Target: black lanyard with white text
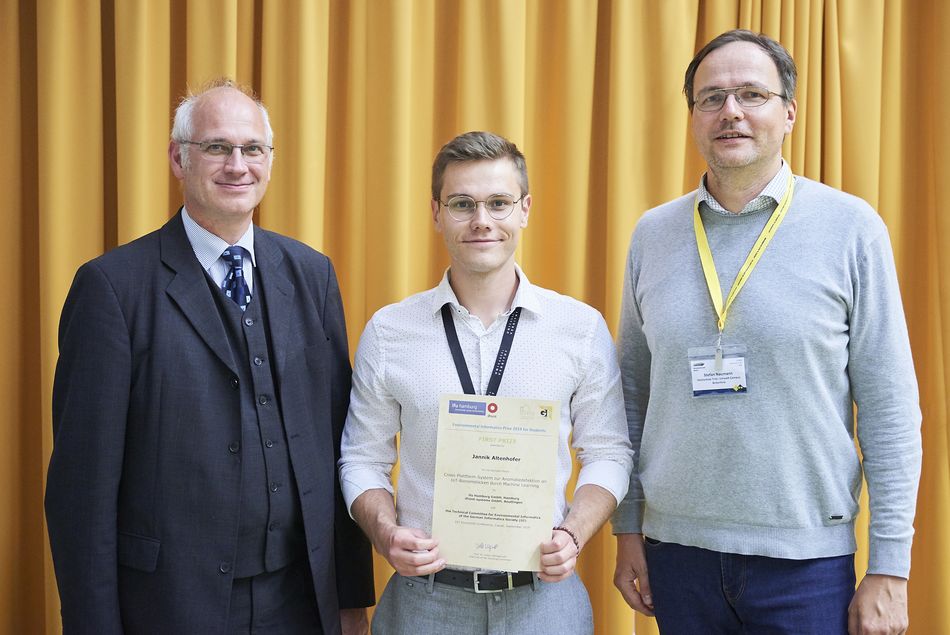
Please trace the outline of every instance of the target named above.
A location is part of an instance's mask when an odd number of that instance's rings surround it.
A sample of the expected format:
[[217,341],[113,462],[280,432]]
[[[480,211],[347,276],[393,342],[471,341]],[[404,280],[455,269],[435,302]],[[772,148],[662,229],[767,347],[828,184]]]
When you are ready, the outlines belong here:
[[[476,394],[459,341],[452,314],[452,309],[448,303],[442,306],[441,312],[446,336],[463,390],[465,394]],[[521,306],[511,312],[508,319],[486,392],[486,396],[496,396],[504,372],[518,322],[520,317]]]

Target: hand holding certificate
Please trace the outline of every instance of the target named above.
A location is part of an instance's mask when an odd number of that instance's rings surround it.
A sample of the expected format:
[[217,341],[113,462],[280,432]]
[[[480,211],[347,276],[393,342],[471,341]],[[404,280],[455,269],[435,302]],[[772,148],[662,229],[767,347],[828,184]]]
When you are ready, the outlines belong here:
[[514,571],[521,570],[540,571],[540,543],[550,540],[555,501],[554,487],[559,426],[559,406],[556,402],[474,395],[441,395],[440,405],[432,531],[439,540],[441,554],[450,565]]

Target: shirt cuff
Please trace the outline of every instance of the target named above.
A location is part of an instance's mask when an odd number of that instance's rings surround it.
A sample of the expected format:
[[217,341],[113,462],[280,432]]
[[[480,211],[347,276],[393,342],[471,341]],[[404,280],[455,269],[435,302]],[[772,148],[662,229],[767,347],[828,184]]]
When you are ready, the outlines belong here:
[[584,485],[591,484],[599,486],[609,491],[614,497],[618,505],[623,500],[629,486],[629,472],[620,464],[614,461],[606,460],[600,460],[583,465],[578,476],[574,492]]
[[369,469],[348,470],[345,477],[341,476],[341,487],[349,515],[352,519],[352,506],[355,500],[364,492],[371,489],[385,489],[391,494],[395,494],[391,480],[386,476]]

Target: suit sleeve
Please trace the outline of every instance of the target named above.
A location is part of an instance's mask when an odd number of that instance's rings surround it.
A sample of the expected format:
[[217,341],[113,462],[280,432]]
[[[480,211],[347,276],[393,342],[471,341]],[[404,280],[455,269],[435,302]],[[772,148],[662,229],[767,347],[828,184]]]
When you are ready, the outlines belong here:
[[92,261],[78,271],[64,305],[59,332],[59,356],[53,386],[53,424],[54,444],[48,472],[45,507],[52,554],[61,601],[64,633],[122,633],[117,584],[117,496],[123,461],[123,452],[131,379],[131,349],[128,329],[115,292],[103,271]]
[[[349,516],[340,487],[338,471],[334,469],[336,484],[334,547],[338,594],[341,609],[365,607],[375,603],[372,551],[369,541],[355,522]],[[333,265],[329,264],[328,282],[324,308],[323,324],[333,346],[332,352],[334,369],[333,375],[334,379],[332,399],[332,419],[334,446],[334,466],[339,461],[342,432],[348,408],[351,380],[351,372],[342,301]]]

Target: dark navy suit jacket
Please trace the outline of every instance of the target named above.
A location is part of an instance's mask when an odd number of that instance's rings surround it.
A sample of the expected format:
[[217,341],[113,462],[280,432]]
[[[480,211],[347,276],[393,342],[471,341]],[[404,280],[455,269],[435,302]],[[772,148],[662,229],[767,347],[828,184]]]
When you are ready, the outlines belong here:
[[[77,273],[64,306],[59,333],[60,353],[53,390],[54,445],[48,473],[46,512],[65,633],[217,633],[226,628],[241,501],[241,415],[235,360],[230,358],[227,337],[205,275],[190,245],[179,213],[160,229],[84,264]],[[294,240],[255,227],[256,276],[263,280],[281,411],[298,488],[315,591],[324,631],[339,633],[339,609],[373,604],[371,552],[368,542],[346,513],[335,468],[350,390],[350,369],[342,304],[333,267],[327,257]]]

